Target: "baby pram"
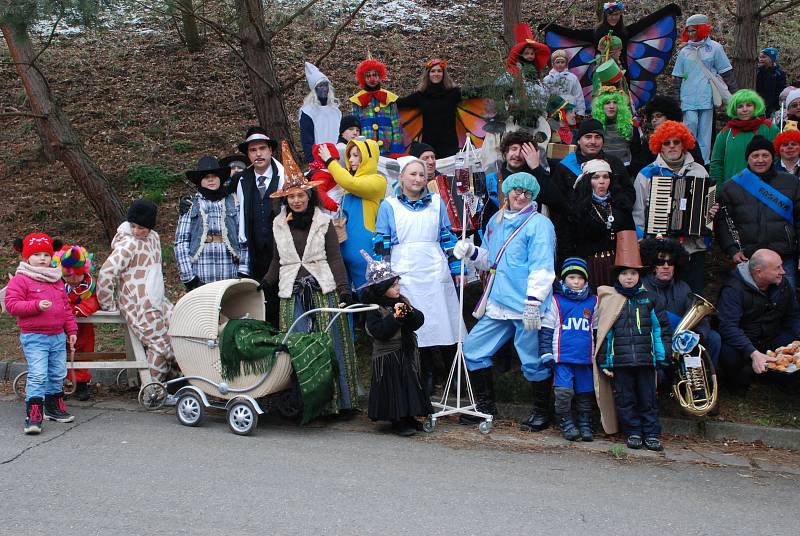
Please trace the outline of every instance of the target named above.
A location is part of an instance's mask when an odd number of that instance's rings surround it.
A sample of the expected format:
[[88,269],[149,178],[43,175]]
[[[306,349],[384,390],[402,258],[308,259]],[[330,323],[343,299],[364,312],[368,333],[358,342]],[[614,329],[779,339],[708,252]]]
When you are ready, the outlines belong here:
[[[205,285],[186,294],[175,306],[169,330],[172,346],[178,365],[184,376],[164,383],[154,382],[143,386],[139,394],[139,401],[147,409],[157,409],[165,405],[175,405],[177,417],[180,423],[187,426],[197,426],[203,420],[205,408],[226,410],[228,426],[234,434],[249,435],[256,428],[259,415],[263,415],[269,407],[288,417],[299,415],[301,399],[294,380],[290,355],[285,351],[279,351],[270,370],[263,374],[244,374],[228,380],[223,378],[220,349],[221,328],[220,314],[229,319],[246,318],[263,321],[265,317],[264,296],[253,279],[223,280]],[[324,311],[335,314],[325,331],[339,314],[350,314],[373,309],[377,306],[352,305],[345,309],[329,308],[312,310],[297,319],[284,336],[283,343],[303,317]],[[167,385],[188,382],[173,395],[167,393]]]

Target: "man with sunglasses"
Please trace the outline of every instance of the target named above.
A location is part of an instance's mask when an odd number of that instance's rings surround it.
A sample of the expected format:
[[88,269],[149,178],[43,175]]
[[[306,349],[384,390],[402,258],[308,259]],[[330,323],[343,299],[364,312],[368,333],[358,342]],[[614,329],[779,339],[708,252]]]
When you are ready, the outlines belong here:
[[[649,211],[650,191],[652,178],[656,176],[688,176],[702,178],[708,177],[708,172],[703,166],[696,162],[690,152],[695,146],[695,139],[687,127],[681,122],[666,120],[659,125],[649,139],[650,150],[657,155],[655,161],[641,169],[634,182],[636,198],[633,208],[633,219],[640,237],[645,235],[646,218]],[[703,237],[673,236],[681,242],[688,253],[688,261],[683,273],[683,277],[693,293],[702,295],[704,286],[704,268],[707,246]],[[716,209],[712,208],[712,216],[716,213]]]
[[[689,256],[685,248],[676,239],[649,237],[640,242],[640,251],[643,263],[651,270],[643,279],[645,287],[663,301],[670,326],[673,332],[684,315],[692,306],[694,301],[692,288],[681,278],[689,261]],[[720,334],[711,329],[708,318],[704,318],[693,330],[701,336],[701,342],[708,352],[715,367],[717,369],[721,345]]]

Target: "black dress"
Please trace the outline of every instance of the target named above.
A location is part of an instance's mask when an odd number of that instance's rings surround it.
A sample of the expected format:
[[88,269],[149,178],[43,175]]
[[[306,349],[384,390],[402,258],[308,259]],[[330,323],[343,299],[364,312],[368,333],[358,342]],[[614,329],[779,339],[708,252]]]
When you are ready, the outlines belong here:
[[440,83],[432,85],[424,92],[417,91],[405,97],[399,98],[397,102],[399,109],[419,108],[422,115],[423,123],[420,141],[429,144],[434,148],[437,160],[457,154],[460,148],[456,128],[457,107],[462,99],[462,93],[459,87],[446,88]]
[[404,318],[396,319],[393,314],[393,305],[381,305],[379,309],[366,314],[366,330],[373,339],[372,374],[367,416],[374,421],[398,421],[407,417],[426,416],[433,411],[429,399],[426,395],[419,378],[419,354],[414,331],[420,328],[424,322],[424,315],[416,308]]

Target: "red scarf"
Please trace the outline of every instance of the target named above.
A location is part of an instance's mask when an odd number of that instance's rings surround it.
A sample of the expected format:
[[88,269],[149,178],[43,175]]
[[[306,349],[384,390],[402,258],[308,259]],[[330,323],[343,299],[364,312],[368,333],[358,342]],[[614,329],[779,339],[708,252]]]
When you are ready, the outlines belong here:
[[765,125],[770,128],[772,124],[771,121],[763,117],[757,117],[746,120],[735,119],[729,120],[724,130],[730,129],[732,134],[734,137],[741,132],[751,132],[755,133],[761,125]]
[[366,91],[357,97],[362,107],[366,107],[370,102],[374,98],[378,100],[381,104],[386,105],[388,94],[385,90],[381,89],[376,89],[378,90]]
[[558,129],[558,133],[562,143],[569,145],[572,144],[572,140],[573,136],[571,129],[567,126],[563,126]]

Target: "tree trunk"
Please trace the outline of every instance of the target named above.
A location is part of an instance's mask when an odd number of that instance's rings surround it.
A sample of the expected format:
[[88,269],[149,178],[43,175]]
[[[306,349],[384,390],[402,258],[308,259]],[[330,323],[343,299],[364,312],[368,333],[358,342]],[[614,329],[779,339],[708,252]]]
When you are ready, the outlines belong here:
[[757,48],[761,21],[760,9],[762,0],[736,0],[737,16],[734,29],[734,45],[732,61],[737,88],[755,88],[758,47]]
[[508,46],[510,47],[516,43],[514,29],[515,25],[520,22],[521,16],[521,0],[503,0],[502,4],[503,8],[504,37]]
[[33,48],[27,34],[26,29],[6,23],[0,23],[0,28],[4,36],[13,62],[25,88],[32,112],[40,117],[36,119],[38,132],[42,135],[42,144],[53,150],[59,160],[64,163],[70,174],[91,205],[103,225],[106,235],[110,240],[115,235],[117,227],[124,218],[124,213],[119,198],[97,165],[85,152],[83,144],[65,114],[53,99],[47,81],[37,67],[29,65],[34,57]]
[[595,0],[595,14],[598,25],[603,22],[604,12],[603,8],[604,0]]
[[198,52],[202,50],[202,46],[198,32],[196,19],[194,15],[194,8],[192,0],[178,0],[178,2],[181,7],[182,24],[187,47],[190,52]]
[[284,139],[288,142],[298,162],[303,162],[302,158],[294,146],[293,136],[276,71],[270,37],[265,27],[263,9],[261,0],[236,0],[236,7],[239,19],[239,37],[241,42],[243,58],[247,64],[247,73],[253,100],[259,123],[272,137],[278,140]]

